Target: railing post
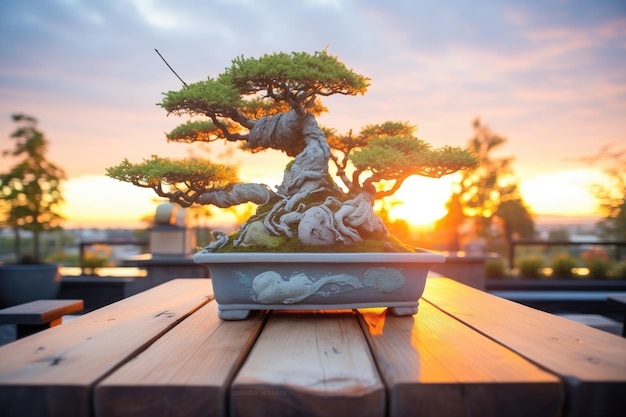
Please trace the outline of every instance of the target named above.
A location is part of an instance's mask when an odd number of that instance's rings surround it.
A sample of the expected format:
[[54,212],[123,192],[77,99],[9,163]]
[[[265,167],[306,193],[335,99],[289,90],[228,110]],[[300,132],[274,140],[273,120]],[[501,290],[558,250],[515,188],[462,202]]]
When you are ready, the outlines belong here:
[[509,248],[509,268],[512,269],[514,268],[514,263],[515,251],[516,241],[512,240],[510,243]]

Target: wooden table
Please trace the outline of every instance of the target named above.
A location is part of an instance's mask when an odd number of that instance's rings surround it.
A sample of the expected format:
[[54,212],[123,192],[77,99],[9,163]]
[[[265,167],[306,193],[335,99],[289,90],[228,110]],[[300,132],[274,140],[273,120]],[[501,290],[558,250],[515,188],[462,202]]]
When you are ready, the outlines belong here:
[[5,416],[328,416],[599,416],[624,415],[626,392],[626,339],[508,301],[445,278],[429,278],[418,315],[398,318],[382,309],[334,312],[262,312],[245,321],[226,322],[218,320],[210,279],[178,279],[164,284],[0,348],[0,415]]

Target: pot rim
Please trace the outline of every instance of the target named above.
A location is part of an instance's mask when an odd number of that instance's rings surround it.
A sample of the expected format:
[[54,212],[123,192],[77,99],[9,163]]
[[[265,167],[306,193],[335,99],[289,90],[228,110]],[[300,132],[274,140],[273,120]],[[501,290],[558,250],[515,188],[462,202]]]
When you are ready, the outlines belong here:
[[321,262],[330,263],[377,263],[381,262],[394,263],[441,263],[445,262],[445,255],[426,251],[422,252],[406,253],[364,252],[330,253],[294,253],[290,252],[286,253],[278,252],[233,252],[225,253],[203,252],[196,253],[193,257],[195,263],[301,263],[312,262],[317,263]]

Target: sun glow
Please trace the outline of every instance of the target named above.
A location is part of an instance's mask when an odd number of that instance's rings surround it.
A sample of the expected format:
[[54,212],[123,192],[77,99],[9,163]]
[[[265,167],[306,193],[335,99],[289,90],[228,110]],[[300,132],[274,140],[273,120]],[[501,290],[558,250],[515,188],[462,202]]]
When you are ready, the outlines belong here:
[[575,216],[586,215],[598,215],[598,209],[597,202],[590,191],[593,183],[605,183],[608,179],[601,171],[593,169],[574,169],[539,175],[535,177],[520,181],[520,189],[525,201],[530,207],[532,212],[539,214],[554,214]]
[[[118,227],[144,228],[148,225],[140,220],[153,215],[158,204],[164,200],[159,200],[152,190],[139,188],[104,176],[86,176],[69,179],[64,186],[64,196],[66,201],[62,209],[62,215],[67,219],[63,224],[65,228]],[[608,180],[599,170],[578,169],[528,176],[520,181],[520,190],[525,202],[535,215],[555,214],[568,216],[597,215],[597,202],[590,193],[591,183],[603,183]],[[437,179],[414,176],[407,179],[399,190],[392,196],[385,199],[384,205],[389,211],[390,220],[404,220],[416,228],[428,228],[447,213],[446,204],[451,195],[454,183],[458,182],[458,173]],[[222,231],[222,222],[230,228],[235,220],[216,214],[204,221]],[[267,183],[273,188],[279,181],[269,177],[257,178],[255,180]]]
[[64,186],[64,193],[65,203],[62,209],[62,215],[68,220],[63,225],[68,228],[77,227],[96,227],[104,225],[110,227],[141,227],[141,218],[154,213],[157,204],[154,192],[149,189],[143,189],[103,176],[85,176],[69,179]]
[[447,214],[446,204],[450,197],[452,192],[453,183],[458,179],[454,176],[449,176],[438,179],[421,177],[411,177],[406,180],[401,187],[388,201],[392,206],[389,211],[389,216],[392,221],[402,219],[415,226],[426,226],[430,225]]

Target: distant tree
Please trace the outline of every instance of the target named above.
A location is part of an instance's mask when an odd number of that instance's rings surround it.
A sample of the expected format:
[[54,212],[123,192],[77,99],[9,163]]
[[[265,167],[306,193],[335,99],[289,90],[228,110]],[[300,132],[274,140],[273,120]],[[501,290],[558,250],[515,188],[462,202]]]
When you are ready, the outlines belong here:
[[592,187],[592,192],[598,203],[604,218],[598,225],[600,228],[603,237],[617,240],[626,240],[626,148],[615,149],[615,145],[609,145],[602,148],[596,155],[579,158],[583,161],[591,165],[602,165],[604,173],[608,176],[609,181],[601,184],[594,184]]
[[459,229],[467,217],[464,213],[459,192],[454,192],[446,204],[447,211],[445,216],[435,222],[435,229],[443,237],[439,238],[441,242],[447,242],[447,249],[453,251],[461,250],[461,241],[459,233]]
[[[438,223],[442,226],[454,228],[458,230],[467,218],[472,218],[478,229],[477,233],[487,240],[492,250],[498,250],[502,243],[506,245],[515,237],[532,237],[535,231],[532,217],[522,198],[517,182],[514,178],[512,166],[513,157],[494,158],[492,153],[504,145],[508,139],[494,132],[477,118],[473,123],[474,136],[469,140],[467,149],[478,156],[480,164],[478,168],[472,171],[462,171],[461,177],[448,203],[449,213]],[[458,237],[451,244],[459,246]],[[505,242],[499,243],[500,239]]]
[[47,155],[49,143],[43,132],[37,129],[37,120],[33,117],[23,114],[15,114],[11,117],[19,126],[11,136],[16,142],[16,147],[12,151],[7,150],[3,151],[3,156],[10,156],[18,160],[9,172],[0,175],[0,197],[2,202],[0,216],[0,225],[11,228],[15,231],[15,252],[17,261],[22,259],[19,229],[33,232],[33,262],[40,262],[40,233],[60,228],[60,224],[63,219],[57,210],[63,199],[61,191],[61,183],[66,177],[62,169],[47,159]]
[[473,121],[474,136],[469,140],[468,149],[472,150],[479,157],[480,165],[477,169],[462,176],[459,192],[464,213],[468,216],[475,216],[485,218],[491,218],[496,211],[502,195],[510,193],[512,169],[511,164],[514,158],[510,157],[494,158],[492,152],[505,144],[507,139],[493,132],[477,118]]
[[509,196],[509,198],[502,200],[494,214],[501,220],[504,238],[506,243],[510,243],[516,236],[528,238],[534,236],[535,232],[534,222],[532,217],[521,198]]

